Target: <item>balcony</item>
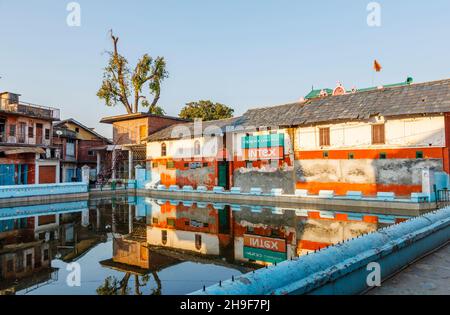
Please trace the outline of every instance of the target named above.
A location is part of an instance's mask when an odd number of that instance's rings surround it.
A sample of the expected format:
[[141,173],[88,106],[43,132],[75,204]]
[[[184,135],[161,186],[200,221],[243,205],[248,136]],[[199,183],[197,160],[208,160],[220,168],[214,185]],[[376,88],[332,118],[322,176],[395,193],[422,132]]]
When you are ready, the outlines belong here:
[[0,101],[0,111],[9,112],[16,114],[20,114],[48,120],[60,120],[60,110],[55,108],[38,105],[20,101],[19,102],[14,100],[2,98]]

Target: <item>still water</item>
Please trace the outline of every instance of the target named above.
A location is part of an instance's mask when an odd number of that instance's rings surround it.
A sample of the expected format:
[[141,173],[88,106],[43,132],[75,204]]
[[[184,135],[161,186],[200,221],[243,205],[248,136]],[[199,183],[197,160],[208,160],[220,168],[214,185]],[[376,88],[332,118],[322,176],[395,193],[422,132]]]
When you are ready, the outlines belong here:
[[357,213],[249,205],[210,204],[203,202],[164,200],[133,196],[40,205],[27,205],[0,209],[0,294],[78,295],[151,294],[186,294],[218,282],[261,267],[267,264],[278,263],[378,229],[403,220],[408,217]]

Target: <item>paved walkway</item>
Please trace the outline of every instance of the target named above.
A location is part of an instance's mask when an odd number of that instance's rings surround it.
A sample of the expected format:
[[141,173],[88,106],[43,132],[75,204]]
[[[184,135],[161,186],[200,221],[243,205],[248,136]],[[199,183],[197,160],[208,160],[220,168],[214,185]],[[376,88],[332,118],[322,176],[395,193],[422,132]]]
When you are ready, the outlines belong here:
[[450,295],[450,244],[447,244],[446,246],[410,266],[392,278],[382,283],[381,287],[376,288],[368,292],[369,295]]

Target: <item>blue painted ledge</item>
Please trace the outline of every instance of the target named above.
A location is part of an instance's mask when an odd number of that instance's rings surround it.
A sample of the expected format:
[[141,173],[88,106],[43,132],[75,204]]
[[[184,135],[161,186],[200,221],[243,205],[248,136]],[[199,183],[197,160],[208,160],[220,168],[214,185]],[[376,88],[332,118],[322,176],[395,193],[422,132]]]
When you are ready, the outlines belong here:
[[71,194],[86,193],[88,192],[88,184],[80,182],[78,183],[68,183],[48,184],[24,185],[0,186],[0,199],[13,198],[18,198],[38,196],[57,195]]
[[233,281],[229,280],[192,293],[194,295],[289,295],[310,294],[343,295],[358,294],[368,289],[366,281],[373,269],[367,270],[368,264],[374,262],[380,263],[382,280],[421,256],[437,248],[448,241],[450,233],[450,207],[410,219],[400,224],[394,225],[361,237],[339,244],[309,255],[290,261],[286,261],[276,265],[237,277]]

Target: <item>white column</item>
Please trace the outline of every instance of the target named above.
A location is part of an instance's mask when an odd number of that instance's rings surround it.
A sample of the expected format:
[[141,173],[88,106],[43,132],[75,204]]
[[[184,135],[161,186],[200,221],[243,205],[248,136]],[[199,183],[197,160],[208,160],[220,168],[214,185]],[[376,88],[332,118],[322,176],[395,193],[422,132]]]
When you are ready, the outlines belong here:
[[133,151],[130,149],[128,152],[128,160],[129,166],[128,164],[129,179],[132,180],[133,178],[132,174],[133,168],[132,169],[133,159]]
[[112,152],[112,179],[116,179],[116,150],[113,149]]
[[89,184],[90,170],[89,166],[85,165],[82,168],[82,182],[88,184]]
[[40,155],[37,153],[36,152],[35,159],[35,184],[39,184],[39,163]]
[[97,151],[97,164],[96,168],[97,178],[100,173],[101,157],[100,151]]
[[81,224],[84,228],[85,227],[89,226],[90,220],[89,213],[89,209],[86,209],[82,211],[82,220]]
[[129,221],[129,233],[130,235],[133,231],[133,211],[132,207],[134,207],[130,204],[128,205],[129,211],[129,217],[128,215]]
[[56,171],[56,183],[60,183],[61,181],[61,171],[60,167],[61,167],[59,159],[57,162]]

